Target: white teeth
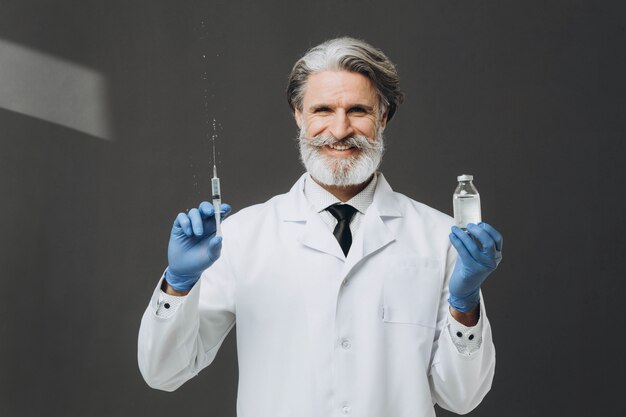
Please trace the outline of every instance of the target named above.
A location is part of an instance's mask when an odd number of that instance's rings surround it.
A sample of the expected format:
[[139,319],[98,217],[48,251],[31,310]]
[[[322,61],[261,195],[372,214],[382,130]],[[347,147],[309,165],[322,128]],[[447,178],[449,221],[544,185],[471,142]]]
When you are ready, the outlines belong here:
[[333,145],[329,145],[329,147],[333,149],[342,151],[347,150],[351,148],[351,146],[342,145],[334,144]]

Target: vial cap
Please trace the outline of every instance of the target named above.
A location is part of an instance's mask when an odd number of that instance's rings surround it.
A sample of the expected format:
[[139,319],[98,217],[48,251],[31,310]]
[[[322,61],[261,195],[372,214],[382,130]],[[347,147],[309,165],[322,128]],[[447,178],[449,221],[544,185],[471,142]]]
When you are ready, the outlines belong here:
[[473,179],[473,175],[464,174],[457,177],[457,181],[472,181]]

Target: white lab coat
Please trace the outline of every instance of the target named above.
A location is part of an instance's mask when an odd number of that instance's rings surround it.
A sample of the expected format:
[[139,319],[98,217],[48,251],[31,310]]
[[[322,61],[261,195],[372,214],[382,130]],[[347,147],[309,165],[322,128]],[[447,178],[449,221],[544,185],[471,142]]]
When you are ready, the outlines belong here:
[[447,283],[457,257],[448,239],[452,218],[393,191],[380,174],[373,202],[362,220],[363,233],[357,235],[346,260],[337,241],[303,194],[304,175],[288,193],[240,211],[224,223],[222,257],[206,271],[173,316],[166,319],[156,316],[159,283],[140,325],[138,357],[140,369],[149,386],[171,392],[212,362],[225,336],[236,323],[239,368],[238,417],[313,417],[351,415],[361,417],[413,417],[434,416],[433,403],[458,413],[467,413],[479,403],[490,388],[495,368],[495,352],[483,302],[480,307],[483,326],[481,349],[469,356],[459,353],[446,327],[448,322]]

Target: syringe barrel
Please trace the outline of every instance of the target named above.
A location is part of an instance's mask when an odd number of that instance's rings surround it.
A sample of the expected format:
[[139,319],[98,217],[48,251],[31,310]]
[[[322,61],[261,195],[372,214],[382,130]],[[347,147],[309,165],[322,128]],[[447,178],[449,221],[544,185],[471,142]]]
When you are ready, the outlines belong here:
[[222,236],[221,227],[221,202],[219,198],[217,199],[214,198],[212,204],[213,202],[215,220],[216,226],[216,236]]
[[211,179],[212,191],[212,198],[213,200],[222,198],[221,197],[220,182],[219,178],[215,177]]

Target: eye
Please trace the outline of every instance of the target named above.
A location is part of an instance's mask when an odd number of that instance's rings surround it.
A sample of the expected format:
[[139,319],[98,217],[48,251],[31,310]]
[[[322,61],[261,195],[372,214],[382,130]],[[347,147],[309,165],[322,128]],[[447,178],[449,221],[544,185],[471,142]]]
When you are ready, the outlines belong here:
[[330,109],[331,108],[322,106],[314,109],[313,113],[325,113],[330,112]]
[[363,114],[367,113],[367,110],[364,108],[359,106],[355,106],[349,109],[349,113]]

